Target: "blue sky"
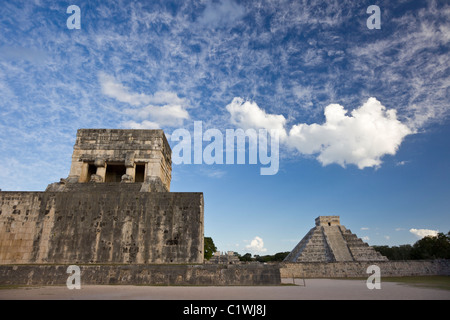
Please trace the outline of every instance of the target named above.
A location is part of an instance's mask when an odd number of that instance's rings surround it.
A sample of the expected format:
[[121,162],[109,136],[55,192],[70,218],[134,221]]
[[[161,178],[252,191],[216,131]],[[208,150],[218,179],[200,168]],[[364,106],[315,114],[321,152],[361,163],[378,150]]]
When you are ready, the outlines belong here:
[[[0,189],[5,190],[43,191],[47,185],[68,175],[77,128],[163,128],[173,148],[172,132],[181,127],[193,133],[194,121],[202,121],[204,130],[216,129],[225,134],[226,129],[276,129],[280,131],[279,170],[275,175],[260,175],[260,164],[185,164],[173,165],[171,192],[202,191],[205,197],[205,235],[213,238],[219,250],[269,254],[291,250],[314,225],[314,219],[320,215],[341,215],[341,223],[372,245],[397,245],[415,242],[424,234],[450,231],[450,123],[449,119],[450,77],[450,7],[447,1],[242,1],[235,0],[175,1],[7,1],[0,5]],[[381,29],[369,29],[367,7],[377,5],[380,9]],[[70,4],[80,7],[80,29],[68,29],[67,22],[74,12],[66,13]]]

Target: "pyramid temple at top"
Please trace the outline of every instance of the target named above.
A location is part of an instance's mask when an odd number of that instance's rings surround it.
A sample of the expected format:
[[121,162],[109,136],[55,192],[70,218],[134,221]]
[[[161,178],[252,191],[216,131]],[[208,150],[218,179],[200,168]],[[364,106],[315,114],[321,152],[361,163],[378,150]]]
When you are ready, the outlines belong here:
[[306,235],[297,245],[284,260],[286,262],[331,262],[354,261],[387,261],[388,259],[380,254],[350,231],[340,224],[340,216],[319,216],[315,221],[316,226],[309,231]]

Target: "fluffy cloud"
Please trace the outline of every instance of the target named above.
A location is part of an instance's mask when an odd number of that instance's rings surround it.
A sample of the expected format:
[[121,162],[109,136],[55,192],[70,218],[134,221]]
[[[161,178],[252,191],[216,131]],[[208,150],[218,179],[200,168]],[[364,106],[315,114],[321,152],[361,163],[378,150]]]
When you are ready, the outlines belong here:
[[149,103],[149,96],[145,94],[138,94],[129,92],[129,89],[122,85],[121,83],[117,82],[115,78],[111,76],[104,73],[100,72],[98,76],[101,87],[101,92],[105,95],[115,99],[121,102],[127,103],[135,106],[140,105],[144,103]]
[[336,104],[331,104],[326,107],[324,112],[326,120],[324,124],[299,124],[292,127],[289,134],[289,145],[293,146],[303,154],[318,154],[317,159],[324,165],[336,163],[344,167],[348,164],[355,164],[360,168],[380,166],[382,157],[387,154],[394,155],[406,135],[411,134],[411,130],[397,119],[395,110],[387,110],[376,98],[370,98],[360,108],[353,110],[349,116],[343,106]]
[[234,98],[226,108],[230,114],[230,120],[232,124],[245,128],[256,128],[277,129],[282,139],[289,147],[294,148],[304,155],[316,155],[317,160],[324,165],[336,163],[344,167],[349,164],[353,164],[362,169],[366,167],[377,167],[382,163],[381,158],[385,155],[394,155],[405,137],[413,132],[410,128],[397,119],[395,110],[388,110],[376,99],[372,97],[360,107],[347,115],[348,111],[338,104],[330,104],[325,109],[325,124],[308,124],[302,123],[293,125],[288,135],[285,128],[286,122],[285,116],[268,114],[255,103],[238,98]]
[[269,130],[278,130],[281,139],[286,136],[286,131],[284,127],[286,123],[286,118],[282,115],[276,115],[268,114],[258,106],[255,102],[249,101],[245,101],[241,98],[235,97],[230,104],[225,107],[230,114],[230,120],[232,124],[244,129],[252,128],[257,129],[263,128]]
[[264,248],[264,244],[263,239],[257,236],[255,236],[253,240],[252,239],[249,245],[246,245],[246,249],[247,249],[253,253],[260,253],[268,251],[266,250],[268,249]]
[[409,230],[411,233],[420,238],[425,238],[423,237],[429,236],[436,237],[439,232],[438,230],[422,229],[417,229],[413,228]]
[[189,114],[182,105],[174,105],[169,104],[161,106],[149,105],[137,110],[135,109],[128,109],[124,110],[125,113],[130,115],[135,116],[140,119],[151,119],[152,121],[145,120],[142,122],[150,123],[161,126],[169,126],[173,127],[182,125],[184,120],[189,119]]
[[99,73],[99,80],[101,87],[102,93],[121,102],[129,104],[133,106],[137,106],[146,105],[140,108],[134,108],[124,109],[124,113],[142,120],[141,124],[133,120],[123,122],[121,126],[137,129],[153,129],[165,126],[173,127],[182,125],[185,120],[189,119],[189,114],[186,109],[188,105],[186,99],[180,98],[176,93],[164,91],[158,91],[153,95],[149,95],[141,93],[132,93],[129,89],[119,82],[113,77],[104,73]]
[[145,120],[140,123],[130,120],[131,121],[126,121],[122,123],[122,126],[126,128],[135,129],[160,129],[160,127],[158,123]]

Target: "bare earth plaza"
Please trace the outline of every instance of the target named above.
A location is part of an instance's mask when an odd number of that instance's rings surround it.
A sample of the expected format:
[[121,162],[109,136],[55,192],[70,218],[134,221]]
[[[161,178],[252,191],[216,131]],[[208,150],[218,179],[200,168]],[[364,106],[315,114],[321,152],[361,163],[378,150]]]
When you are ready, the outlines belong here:
[[450,299],[450,291],[432,288],[409,286],[381,280],[390,277],[421,276],[450,276],[450,264],[449,260],[390,261],[341,224],[339,216],[318,216],[314,225],[281,263],[241,263],[237,260],[204,261],[204,200],[202,193],[170,193],[171,171],[171,150],[162,130],[79,129],[77,134],[69,176],[59,182],[50,184],[44,192],[0,192],[0,285],[4,287],[0,292],[0,299],[251,299],[255,300],[326,299]]

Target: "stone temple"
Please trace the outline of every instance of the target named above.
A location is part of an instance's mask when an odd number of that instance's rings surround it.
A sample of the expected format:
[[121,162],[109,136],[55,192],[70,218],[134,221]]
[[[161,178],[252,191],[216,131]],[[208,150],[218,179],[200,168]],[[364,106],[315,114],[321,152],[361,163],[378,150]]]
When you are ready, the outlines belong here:
[[85,184],[90,182],[99,183],[112,183],[111,186],[118,182],[129,183],[135,183],[135,188],[142,192],[170,192],[171,172],[171,149],[162,130],[131,130],[109,129],[80,129],[78,131],[73,153],[71,166],[69,175],[67,179],[62,179],[60,183],[56,183],[49,186],[47,191],[69,191],[84,188],[92,188],[93,184]]
[[120,263],[139,264],[160,264],[203,263],[204,230],[203,193],[170,193],[171,169],[171,149],[162,130],[79,129],[77,133],[69,175],[59,182],[50,184],[44,192],[0,192],[0,264],[116,264]]
[[339,262],[362,261],[387,261],[388,259],[375,250],[359,238],[348,229],[341,225],[339,216],[319,216],[315,221],[315,225],[297,245],[284,260],[284,262]]

